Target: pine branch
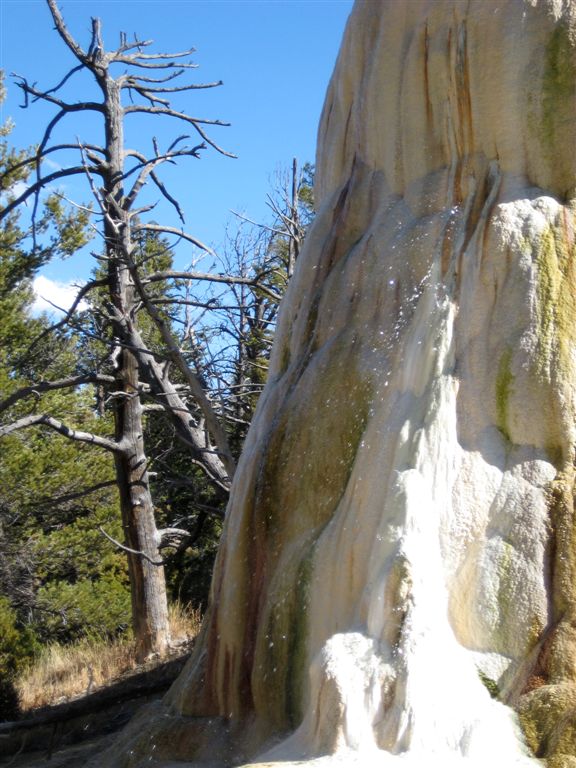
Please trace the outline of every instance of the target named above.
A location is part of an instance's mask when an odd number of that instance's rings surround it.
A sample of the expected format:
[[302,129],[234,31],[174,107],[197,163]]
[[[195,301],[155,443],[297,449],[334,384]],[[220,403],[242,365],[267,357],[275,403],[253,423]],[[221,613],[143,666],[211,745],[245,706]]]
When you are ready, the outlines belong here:
[[60,504],[64,504],[84,497],[101,490],[118,486],[116,480],[110,480],[108,481],[104,481],[78,491],[58,496],[54,496],[46,497],[45,500],[41,498],[37,502],[37,504],[41,505],[45,504],[54,507]]

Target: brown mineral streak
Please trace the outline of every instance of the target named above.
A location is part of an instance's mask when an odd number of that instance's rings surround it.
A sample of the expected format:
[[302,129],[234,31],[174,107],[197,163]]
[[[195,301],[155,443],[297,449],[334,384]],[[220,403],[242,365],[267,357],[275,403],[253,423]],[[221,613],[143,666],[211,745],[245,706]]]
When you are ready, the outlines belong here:
[[[254,763],[288,765],[348,749],[363,766],[360,750],[370,743],[384,763],[413,765],[414,723],[427,752],[484,765],[534,767],[515,725],[517,712],[529,748],[556,768],[572,768],[576,760],[576,526],[573,494],[576,412],[574,203],[576,151],[558,140],[575,116],[557,72],[545,73],[559,59],[549,52],[553,42],[576,54],[576,1],[358,0],[351,16],[321,118],[316,181],[317,217],[303,248],[281,312],[275,351],[290,349],[289,362],[275,365],[248,435],[241,477],[235,478],[205,631],[186,673],[167,699],[167,706],[190,715],[232,717],[233,764],[246,754]],[[550,143],[535,105],[544,103],[553,120],[554,162],[550,161]],[[415,661],[415,650],[432,632],[437,656]],[[132,768],[120,743],[106,768]],[[423,605],[430,624],[416,638],[411,635]],[[286,645],[270,650],[268,633],[281,632]],[[294,669],[311,670],[296,686],[288,678]],[[198,696],[200,681],[217,690]],[[294,711],[305,713],[295,732]],[[423,705],[414,690],[430,694]]]
[[432,103],[430,98],[429,83],[429,46],[428,23],[424,24],[423,37],[423,56],[424,78],[423,77],[427,120],[429,128],[429,132],[433,130],[433,122]]

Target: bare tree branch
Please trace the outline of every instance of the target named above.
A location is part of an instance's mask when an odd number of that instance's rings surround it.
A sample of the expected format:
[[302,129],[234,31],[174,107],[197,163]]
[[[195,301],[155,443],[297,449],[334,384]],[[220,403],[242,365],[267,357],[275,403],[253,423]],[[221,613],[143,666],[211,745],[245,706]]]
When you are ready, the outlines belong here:
[[172,109],[168,109],[161,107],[152,107],[141,105],[133,105],[125,108],[125,114],[142,113],[164,115],[180,119],[195,126],[200,124],[205,125],[213,125],[225,127],[229,127],[230,123],[224,122],[220,120],[216,119],[196,118]]
[[129,74],[130,79],[144,83],[150,83],[159,84],[171,81],[181,76],[185,73],[185,69],[179,69],[178,71],[172,72],[166,76],[157,78],[149,77],[142,75],[137,75],[134,73]]
[[[16,73],[11,73],[13,77],[17,78],[16,85],[27,95],[31,95],[35,97],[32,101],[43,100],[55,105],[65,112],[91,111],[104,112],[104,105],[97,102],[81,102],[70,104],[50,95],[51,91],[40,91],[28,83],[26,79]],[[24,107],[28,106],[26,102]]]
[[79,64],[71,69],[57,85],[45,92],[48,94],[56,92],[77,72],[82,70],[84,66],[83,64]]
[[121,44],[119,48],[114,51],[114,55],[123,53],[134,48],[139,48],[147,47],[152,44],[153,40],[145,40],[141,41],[136,38],[136,34],[134,40],[131,44],[126,42],[126,33],[121,31],[120,36]]
[[[94,198],[99,206],[102,215],[107,223],[114,227],[114,223],[110,216],[109,206],[105,205],[104,196],[106,194],[97,188],[93,178],[92,171],[88,163],[89,154],[78,138],[78,146],[81,154],[85,175]],[[108,165],[103,163],[101,166],[95,165],[101,169],[101,175],[106,181]],[[112,206],[118,209],[119,207],[115,199],[108,195],[108,197]]]
[[144,559],[153,565],[158,566],[163,566],[167,562],[163,559],[157,560],[152,559],[149,555],[142,551],[133,549],[121,543],[108,534],[100,525],[98,529],[108,540],[121,550],[130,554],[142,557]]
[[152,69],[171,69],[175,68],[184,69],[197,69],[197,65],[193,64],[171,62],[163,63],[156,63],[144,61],[139,61],[138,59],[127,56],[118,56],[114,58],[114,63],[122,63],[141,68]]
[[51,136],[53,130],[56,126],[68,113],[64,110],[60,110],[48,124],[44,132],[44,134],[36,152],[36,156],[41,156],[47,146]]
[[199,150],[206,149],[206,145],[202,143],[191,148],[185,148],[173,151],[173,146],[188,136],[182,136],[175,140],[165,154],[160,154],[151,158],[147,158],[142,154],[133,150],[125,155],[137,158],[140,161],[134,166],[124,173],[123,178],[125,180],[135,173],[149,166],[153,166],[162,162],[174,162],[175,158],[191,156],[199,159]]
[[[218,275],[211,273],[183,272],[169,270],[146,275],[144,283],[161,281],[169,279],[195,280],[232,285],[245,285],[253,287],[264,293],[277,303],[282,299],[281,295],[275,292],[270,288],[262,283],[262,278],[265,273],[261,273],[254,277],[244,277],[229,275]],[[173,233],[176,234],[177,230]]]
[[[15,164],[10,166],[6,172],[0,174],[0,185],[4,178],[8,177],[15,172],[29,165],[32,165],[42,160],[48,155],[58,151],[69,149],[79,149],[78,144],[59,144],[43,150],[39,151],[32,155]],[[84,146],[92,152],[98,152],[103,155],[105,154],[104,149],[96,145],[89,144]]]
[[0,413],[6,411],[16,403],[21,400],[31,396],[38,396],[44,393],[57,390],[77,387],[89,383],[114,383],[114,377],[96,373],[92,373],[81,375],[68,377],[63,379],[51,381],[41,381],[31,385],[18,389],[7,398],[0,402]]
[[[0,212],[0,222],[11,212],[20,205],[21,205],[31,196],[45,188],[49,184],[61,178],[85,173],[85,168],[82,166],[76,166],[62,169],[46,176],[42,177],[36,182],[29,187],[20,195],[5,206]],[[93,173],[100,174],[102,173],[100,169],[95,167],[90,169]]]
[[70,34],[66,26],[55,0],[46,0],[54,21],[56,30],[67,46],[83,65],[86,65],[87,61],[87,55]]
[[286,236],[287,234],[285,230],[281,230],[255,221],[231,209],[230,208],[230,212],[239,219],[269,232],[283,236]]
[[216,255],[212,249],[204,244],[196,238],[182,231],[172,227],[164,226],[153,224],[143,224],[133,229],[135,233],[142,231],[159,232],[174,235],[187,241],[199,248],[214,256]]
[[[177,435],[188,447],[192,448],[196,458],[196,462],[221,490],[229,492],[231,477],[235,468],[231,454],[227,460],[230,468],[223,462],[219,451],[214,451],[208,443],[205,431],[193,423],[190,412],[173,383],[163,374],[163,370],[145,346],[137,329],[131,324],[127,324],[126,329],[133,346],[137,351],[142,378],[147,382],[154,394],[158,397],[175,426]],[[195,390],[202,387],[195,381]],[[206,397],[202,390],[202,397]],[[190,370],[188,375],[193,376]],[[226,442],[220,444],[225,446]]]
[[43,330],[30,344],[27,351],[22,358],[23,359],[47,336],[68,324],[75,313],[79,304],[88,293],[95,288],[108,285],[108,278],[103,278],[98,280],[94,280],[81,287],[73,303],[65,315],[63,319]]
[[101,22],[99,18],[92,18],[92,39],[87,54],[87,59],[91,61],[94,65],[105,63],[107,64],[107,58],[104,53],[104,50],[101,31]]
[[[140,53],[132,54],[125,58],[143,60],[169,60],[193,55],[196,51],[195,47],[182,52],[172,53],[160,53],[150,54]],[[199,66],[193,63],[192,67],[196,68]]]
[[208,89],[223,85],[223,80],[202,84],[189,84],[181,86],[167,88],[163,87],[158,88],[138,85],[134,81],[138,80],[142,82],[151,82],[153,79],[132,76],[131,79],[126,81],[125,87],[133,88],[137,90],[141,88],[147,92],[154,93],[171,93],[187,91],[191,90]]
[[[139,193],[146,182],[148,177],[153,173],[155,167],[165,162],[173,162],[175,158],[186,157],[190,157],[199,158],[199,151],[206,148],[206,145],[203,143],[190,149],[184,149],[172,152],[169,151],[163,155],[159,155],[155,158],[147,159],[142,156],[140,158],[140,164],[131,169],[124,175],[124,180],[140,169],[139,174],[131,190],[127,196],[125,206],[127,210],[131,208]],[[163,184],[161,184],[161,191],[165,194],[165,189]],[[181,214],[179,205],[176,203],[179,214]],[[170,195],[170,202],[176,202],[171,197]],[[159,182],[155,179],[155,183],[159,186]],[[134,155],[138,154],[133,152]]]
[[218,120],[210,120],[192,117],[180,112],[164,107],[159,107],[139,105],[125,107],[125,114],[133,114],[137,113],[162,115],[183,121],[193,126],[203,139],[207,143],[217,151],[225,156],[232,158],[236,158],[238,156],[228,152],[214,142],[200,125],[213,125],[227,127],[231,124]]
[[155,324],[168,350],[168,357],[178,366],[203,414],[209,431],[214,439],[223,463],[230,479],[234,476],[236,465],[228,441],[226,434],[220,423],[212,405],[209,400],[198,378],[191,370],[184,359],[179,346],[166,323],[148,296],[140,279],[137,269],[132,268],[132,275],[136,288],[148,314]]
[[176,305],[196,307],[196,308],[210,310],[233,311],[239,311],[247,307],[230,306],[220,304],[218,299],[214,298],[203,302],[196,300],[181,298],[169,298],[165,299],[161,298],[150,299],[154,305]]
[[235,284],[256,285],[255,278],[250,278],[210,273],[169,270],[164,270],[146,275],[143,279],[144,283],[163,281],[171,279],[194,280],[228,284],[229,285]]
[[15,431],[33,426],[46,426],[70,439],[94,445],[110,452],[117,453],[124,453],[125,447],[120,443],[100,436],[93,433],[84,432],[70,427],[65,424],[61,421],[46,414],[32,414],[6,425],[0,426],[0,437],[5,436]]
[[51,496],[44,499],[39,499],[37,503],[41,504],[45,503],[54,506],[60,504],[64,504],[84,497],[105,489],[108,488],[116,487],[117,484],[115,480],[110,480],[98,483],[79,491],[66,494],[59,496]]
[[161,549],[168,547],[179,548],[184,543],[190,539],[191,535],[189,531],[185,529],[174,527],[168,527],[163,529],[158,530],[160,541],[158,548]]
[[184,215],[180,206],[178,202],[168,191],[163,183],[153,171],[150,175],[156,186],[168,202],[170,202],[175,209],[181,222],[184,223]]

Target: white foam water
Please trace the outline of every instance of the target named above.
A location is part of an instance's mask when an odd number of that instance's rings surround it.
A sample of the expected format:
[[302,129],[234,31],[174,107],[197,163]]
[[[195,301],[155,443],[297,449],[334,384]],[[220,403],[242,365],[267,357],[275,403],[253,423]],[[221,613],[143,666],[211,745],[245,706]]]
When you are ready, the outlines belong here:
[[[449,621],[447,577],[442,555],[451,545],[441,539],[449,534],[453,484],[460,456],[456,427],[457,384],[454,377],[452,334],[455,310],[448,297],[439,295],[439,281],[431,280],[421,300],[405,343],[403,363],[397,391],[414,393],[419,403],[415,418],[407,420],[397,439],[392,471],[383,473],[392,480],[393,488],[387,489],[379,536],[369,533],[368,570],[363,599],[367,606],[366,621],[348,630],[323,634],[326,638],[311,663],[309,705],[302,724],[291,737],[261,757],[261,761],[303,761],[312,766],[419,768],[428,765],[458,768],[533,768],[542,763],[529,755],[512,709],[493,699],[479,677],[473,653],[459,645]],[[340,529],[349,525],[353,499],[347,498],[318,546],[312,591],[325,590],[330,581],[327,569],[345,561],[350,553],[337,549],[346,545]],[[329,610],[320,609],[327,595],[311,594],[312,637],[322,637],[322,620],[330,627],[336,623]],[[402,583],[392,604],[383,597],[392,573],[390,562],[401,563]],[[387,625],[398,620],[398,634],[393,643],[387,634]],[[400,621],[391,615],[401,613]]]

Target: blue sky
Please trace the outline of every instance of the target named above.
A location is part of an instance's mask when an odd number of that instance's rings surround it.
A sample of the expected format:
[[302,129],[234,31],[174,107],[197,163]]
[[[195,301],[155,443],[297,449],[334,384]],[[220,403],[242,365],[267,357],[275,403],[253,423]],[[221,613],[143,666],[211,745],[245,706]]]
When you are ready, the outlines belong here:
[[[211,136],[227,150],[239,156],[234,161],[209,150],[200,161],[184,161],[169,178],[171,192],[183,202],[188,230],[205,243],[218,247],[232,208],[260,221],[266,217],[265,197],[270,188],[270,178],[277,168],[286,167],[294,156],[301,162],[314,160],[317,124],[327,86],[353,0],[140,0],[68,0],[59,4],[69,27],[83,47],[89,46],[91,16],[101,17],[105,43],[109,49],[117,45],[120,31],[154,41],[153,51],[177,51],[195,47],[194,62],[200,66],[190,74],[193,82],[225,81],[221,88],[189,93],[174,99],[175,107],[198,117],[217,118],[232,123],[230,128],[215,128]],[[43,0],[0,0],[0,68],[26,76],[40,87],[52,87],[76,62],[53,30],[51,17]],[[20,110],[21,96],[8,77],[8,97],[2,108],[2,120],[11,117],[16,125],[12,140],[18,145],[28,145],[39,140],[39,132],[50,113],[41,104]],[[182,132],[181,126],[134,116],[128,127],[129,143],[148,149],[154,134],[167,143]],[[49,279],[62,281],[86,277],[91,265],[86,257],[50,264],[44,271]],[[71,117],[56,140],[99,139],[92,123]],[[76,75],[65,95],[70,99],[85,98],[90,94],[89,85]],[[74,182],[66,182],[65,193],[71,198],[89,200],[89,193]],[[157,219],[173,218],[171,212],[158,209]]]

